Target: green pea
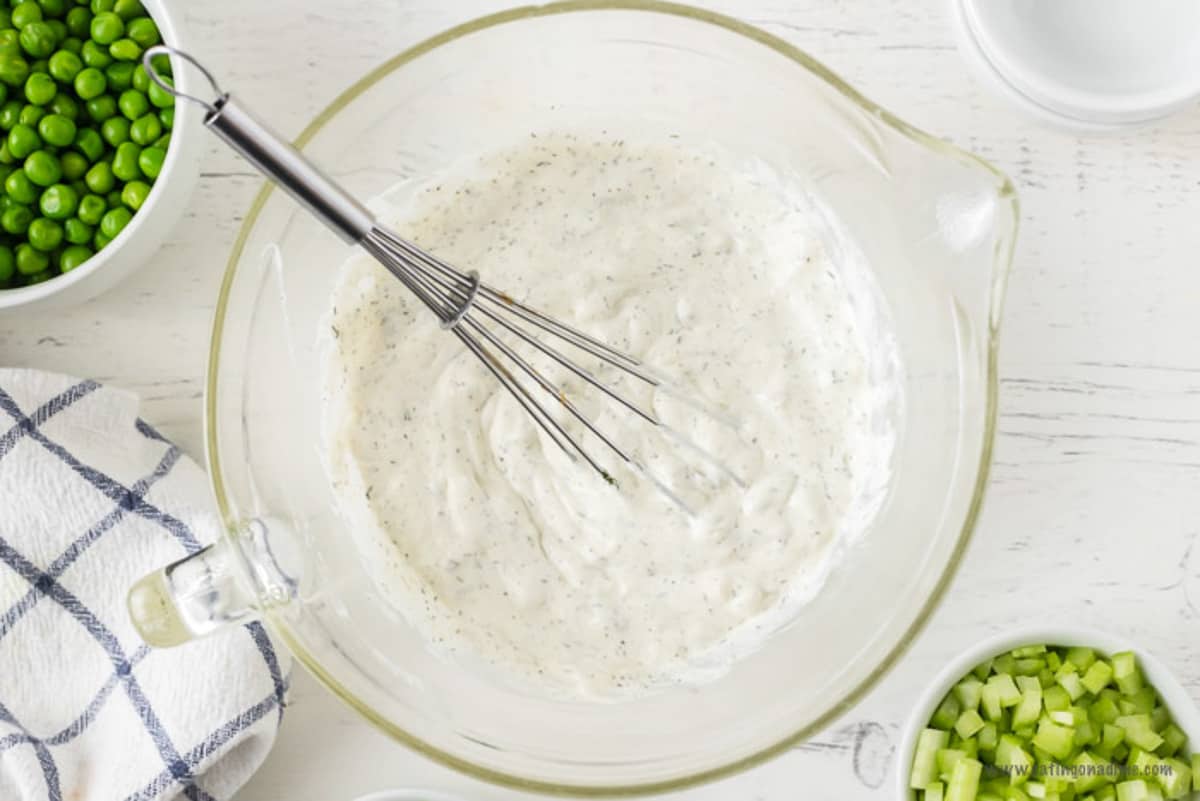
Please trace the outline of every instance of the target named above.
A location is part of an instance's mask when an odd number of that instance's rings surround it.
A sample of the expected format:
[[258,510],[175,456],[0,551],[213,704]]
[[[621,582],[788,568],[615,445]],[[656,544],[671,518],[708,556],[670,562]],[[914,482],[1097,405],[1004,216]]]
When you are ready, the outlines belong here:
[[19,55],[0,55],[0,80],[7,85],[14,87],[23,86],[30,73],[29,63]]
[[31,276],[26,277],[24,280],[24,286],[30,286],[46,282],[54,277],[54,273],[50,269],[46,269]]
[[14,170],[5,180],[4,185],[6,196],[19,203],[28,205],[33,203],[37,200],[39,191],[37,187],[29,180],[27,175],[21,170]]
[[130,88],[132,84],[132,75],[136,67],[135,64],[127,62],[118,62],[108,66],[104,71],[109,89],[120,92]]
[[64,238],[68,243],[77,244],[85,244],[91,241],[94,234],[93,227],[85,223],[77,217],[74,217],[63,221],[64,234]]
[[118,40],[110,45],[110,55],[119,62],[136,62],[140,57],[144,49],[131,38],[123,38]]
[[18,120],[20,124],[31,126],[36,126],[45,114],[45,110],[38,106],[27,104],[22,107]]
[[151,146],[143,149],[139,156],[138,162],[141,172],[147,177],[151,179],[157,178],[161,171],[166,154],[164,150],[157,147]]
[[102,231],[97,230],[93,239],[93,246],[97,251],[101,250],[111,242],[111,238],[104,235]]
[[90,8],[93,14],[96,14],[108,11],[112,11],[115,5],[115,0],[91,0],[90,4]]
[[6,283],[10,281],[16,272],[15,257],[12,248],[6,245],[0,245],[0,283]]
[[115,179],[110,164],[106,162],[100,162],[91,166],[85,175],[85,181],[89,189],[100,196],[110,191],[115,187]]
[[90,67],[103,68],[111,64],[113,60],[106,47],[102,46],[89,38],[82,44],[80,55],[85,65]]
[[122,190],[122,200],[124,204],[134,211],[139,210],[152,189],[148,183],[137,180],[126,183]]
[[[89,194],[89,189],[83,179],[79,178],[80,179],[73,180],[67,185],[74,190],[77,196],[81,197],[84,195]],[[64,179],[66,176],[66,170],[64,165]]]
[[10,234],[17,235],[24,235],[35,216],[27,206],[13,205],[0,214],[0,227]]
[[0,164],[9,165],[14,164],[17,160],[9,151],[6,139],[0,145]]
[[25,96],[29,103],[39,106],[47,105],[54,97],[57,92],[57,85],[52,77],[46,73],[38,72],[30,75],[25,84],[24,90]]
[[101,45],[110,45],[122,37],[125,29],[123,18],[112,12],[102,12],[95,15],[90,24],[90,35],[92,40]]
[[19,31],[10,27],[9,29],[0,30],[0,55],[22,56],[23,52],[20,46],[19,37]]
[[76,76],[83,68],[82,61],[78,55],[66,50],[60,50],[52,54],[48,61],[48,68],[52,77],[59,81],[66,83],[72,83]]
[[30,276],[41,272],[49,267],[49,258],[46,253],[34,248],[28,242],[17,245],[15,256],[15,261],[18,272],[23,275]]
[[60,159],[63,172],[64,180],[74,183],[80,181],[90,167],[90,163],[84,156],[77,152],[69,151],[61,154]]
[[152,146],[167,151],[171,141],[171,133],[167,133],[154,142]]
[[146,16],[146,11],[139,0],[115,0],[113,11],[125,21],[127,22],[137,17]]
[[73,121],[77,120],[79,113],[79,105],[77,100],[69,94],[65,92],[59,92],[46,108],[52,114],[57,114]]
[[57,39],[51,26],[45,22],[31,22],[21,29],[19,40],[22,48],[26,53],[35,58],[42,58],[47,57],[54,52],[57,43]]
[[[147,95],[152,105],[158,108],[172,108],[175,103],[175,98],[170,93],[153,81],[152,80],[147,91]],[[167,85],[173,87],[173,80],[165,76],[160,76]]]
[[39,208],[44,216],[53,220],[64,220],[75,215],[79,204],[79,197],[75,190],[64,184],[56,184],[42,191],[39,201]]
[[120,189],[115,189],[106,194],[105,198],[108,209],[120,208],[123,207],[123,201]]
[[32,221],[26,233],[29,243],[34,248],[43,252],[50,252],[57,248],[62,242],[64,234],[63,228],[57,221],[43,217]]
[[69,32],[73,36],[81,38],[90,37],[90,25],[93,15],[87,8],[78,6],[68,11],[65,20]]
[[93,128],[88,127],[86,128],[80,128],[77,132],[74,145],[86,158],[92,162],[98,161],[104,150],[104,143],[99,133]]
[[152,83],[142,64],[138,64],[135,69],[132,78],[132,88],[144,93],[149,91],[149,87]]
[[134,89],[130,89],[121,93],[118,99],[118,107],[123,115],[130,120],[134,120],[146,114],[149,109],[149,103],[146,94]]
[[98,225],[107,209],[107,204],[103,198],[95,194],[86,194],[80,200],[77,215],[82,222],[90,226]]
[[126,27],[126,35],[143,48],[148,48],[160,42],[161,38],[158,28],[152,19],[148,17],[140,17],[130,21]]
[[111,240],[117,236],[124,228],[132,218],[132,213],[129,209],[122,207],[115,207],[106,212],[100,223],[100,232]]
[[4,103],[0,108],[0,129],[9,131],[19,123],[19,116],[23,104],[16,100],[11,100]]
[[116,115],[118,111],[116,99],[109,95],[103,95],[87,101],[85,106],[89,115],[94,122],[102,122],[107,119]]
[[35,184],[42,187],[47,187],[59,181],[62,176],[61,164],[55,156],[43,150],[38,150],[28,156],[25,160],[23,167],[24,171],[30,180]]
[[48,70],[48,59],[44,58],[39,58],[29,62],[30,74],[39,73],[46,73]]
[[11,20],[11,10],[7,7],[0,7],[0,29],[12,29],[13,27]]
[[79,57],[82,50],[83,41],[79,38],[75,36],[68,36],[61,41],[59,46],[62,51],[69,52]]
[[101,135],[110,146],[115,147],[129,140],[130,134],[131,123],[123,117],[114,117],[108,119],[103,122],[100,129]]
[[44,15],[48,17],[57,17],[62,16],[66,8],[66,4],[65,0],[37,0],[38,3],[42,10]]
[[129,181],[138,179],[142,177],[138,164],[141,148],[133,142],[124,142],[117,146],[112,163],[112,172],[120,181]]
[[173,128],[175,108],[163,108],[165,109],[160,109],[158,113],[160,121],[165,129],[169,131]]
[[37,4],[31,0],[27,0],[13,6],[11,13],[11,24],[19,30],[31,23],[43,21],[43,13],[41,8]]
[[11,154],[18,159],[23,159],[40,147],[42,143],[38,133],[30,125],[18,124],[9,132],[6,140]]
[[86,102],[103,94],[107,87],[107,80],[105,75],[99,68],[89,67],[79,71],[73,79],[74,88],[77,95]]
[[[94,255],[92,250],[82,243],[76,243],[64,249],[59,258],[59,268],[62,273],[67,273],[84,263]],[[88,229],[89,234],[92,232]]]
[[55,146],[64,147],[69,146],[74,141],[77,129],[75,123],[66,117],[55,114],[48,114],[38,122],[38,133],[44,141]]
[[162,135],[163,131],[161,123],[155,114],[149,113],[132,122],[128,136],[136,143],[144,146],[150,145]]

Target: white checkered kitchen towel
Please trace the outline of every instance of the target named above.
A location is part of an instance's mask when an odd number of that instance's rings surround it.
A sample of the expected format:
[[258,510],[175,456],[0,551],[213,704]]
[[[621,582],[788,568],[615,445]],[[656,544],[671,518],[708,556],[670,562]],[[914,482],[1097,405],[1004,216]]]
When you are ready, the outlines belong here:
[[126,613],[125,592],[142,575],[201,548],[216,536],[206,479],[200,468],[138,417],[138,399],[129,393],[62,376],[24,370],[0,370],[0,801],[144,801],[179,798],[213,801],[229,798],[251,775],[268,752],[283,712],[288,665],[258,622],[232,629],[173,649],[151,650],[141,642]]

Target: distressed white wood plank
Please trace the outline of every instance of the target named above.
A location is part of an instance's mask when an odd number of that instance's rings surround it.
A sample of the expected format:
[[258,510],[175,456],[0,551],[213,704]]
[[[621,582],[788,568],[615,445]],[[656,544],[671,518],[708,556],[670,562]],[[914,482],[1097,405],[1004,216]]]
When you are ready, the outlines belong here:
[[[973,641],[1046,612],[1128,634],[1159,655],[1200,695],[1200,551],[1195,506],[1200,470],[1200,109],[1127,135],[1084,138],[1034,125],[975,84],[955,51],[942,0],[728,0],[701,4],[751,21],[813,53],[872,98],[900,116],[994,161],[1017,181],[1022,201],[1022,230],[1005,313],[1000,427],[990,495],[969,554],[944,603],[903,662],[849,714],[813,741],[754,771],[680,795],[690,801],[888,799],[890,753],[912,700],[937,666]],[[68,312],[5,314],[0,320],[0,361],[93,376],[133,388],[145,396],[145,415],[196,455],[200,452],[199,403],[211,315],[226,254],[260,181],[215,141],[185,219],[151,265],[110,295]],[[185,6],[196,49],[237,93],[290,136],[357,77],[407,45],[458,22],[511,5],[493,0],[209,0]],[[394,746],[297,672],[295,695],[274,754],[236,801],[331,801],[390,786],[421,784],[465,792],[484,801],[522,796],[472,782]]]

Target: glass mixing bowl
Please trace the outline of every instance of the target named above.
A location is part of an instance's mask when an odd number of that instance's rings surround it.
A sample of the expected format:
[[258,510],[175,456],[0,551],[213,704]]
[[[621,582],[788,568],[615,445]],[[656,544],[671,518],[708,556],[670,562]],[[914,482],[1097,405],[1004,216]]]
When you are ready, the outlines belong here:
[[431,653],[375,590],[337,513],[320,458],[320,386],[316,334],[347,247],[279,192],[264,188],[239,234],[221,290],[213,336],[206,402],[208,462],[225,535],[217,545],[144,579],[131,594],[131,608],[147,641],[168,645],[250,615],[262,616],[318,679],[396,740],[483,779],[561,794],[625,794],[674,788],[748,767],[816,732],[853,703],[894,663],[929,615],[959,560],[980,507],[993,436],[996,394],[995,352],[1003,286],[1015,236],[1017,205],[1010,181],[987,163],[914,129],[866,100],[820,64],[779,39],[729,18],[677,5],[651,2],[565,2],[504,12],[457,27],[402,53],[351,87],[304,131],[298,145],[361,198],[373,197],[401,181],[541,129],[667,130],[802,174],[870,265],[888,306],[904,363],[902,427],[888,499],[871,530],[847,551],[818,597],[761,649],[710,684],[612,703],[555,702],[496,685]]

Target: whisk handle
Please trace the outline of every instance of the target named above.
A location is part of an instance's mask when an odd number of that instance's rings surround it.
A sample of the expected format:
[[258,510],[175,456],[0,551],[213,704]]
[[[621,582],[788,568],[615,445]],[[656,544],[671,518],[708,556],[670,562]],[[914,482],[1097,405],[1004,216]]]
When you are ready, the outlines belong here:
[[217,99],[204,120],[205,125],[261,172],[272,180],[349,244],[358,244],[374,227],[374,218],[365,207],[291,145],[268,128],[227,94]]

